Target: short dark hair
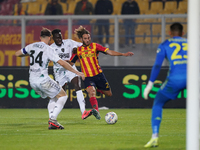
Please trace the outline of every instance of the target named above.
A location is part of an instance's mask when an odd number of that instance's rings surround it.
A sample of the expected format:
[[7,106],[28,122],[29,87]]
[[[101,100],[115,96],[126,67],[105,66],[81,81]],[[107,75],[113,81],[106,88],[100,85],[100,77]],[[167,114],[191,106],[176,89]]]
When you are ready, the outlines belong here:
[[51,31],[49,29],[45,28],[44,27],[41,31],[40,36],[44,38],[44,37],[48,36],[49,38],[51,35]]
[[177,32],[182,33],[183,32],[183,28],[182,24],[178,23],[180,22],[176,22],[174,23],[170,26],[170,30],[173,32]]
[[61,30],[59,29],[55,29],[51,32],[53,36],[56,34],[60,34],[61,32]]
[[81,25],[78,29],[74,29],[76,30],[74,31],[76,35],[77,35],[79,39],[82,38],[83,34],[89,34],[91,33],[82,26]]

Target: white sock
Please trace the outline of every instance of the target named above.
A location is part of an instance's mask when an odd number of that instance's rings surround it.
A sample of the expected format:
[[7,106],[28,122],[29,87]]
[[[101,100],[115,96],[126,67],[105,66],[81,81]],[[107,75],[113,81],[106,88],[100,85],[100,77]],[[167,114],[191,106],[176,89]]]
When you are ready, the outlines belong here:
[[153,139],[158,137],[158,133],[154,133],[153,135],[152,133],[152,137]]
[[82,90],[78,90],[80,91],[76,91],[77,98],[77,102],[78,101],[81,112],[83,115],[83,113],[85,110],[85,101]]
[[67,96],[60,97],[57,101],[54,108],[53,112],[50,118],[54,120],[57,120],[57,117],[59,113],[60,113],[64,106],[67,100],[68,96],[66,95]]
[[49,114],[49,118],[50,118],[53,112],[57,99],[56,97],[51,99],[50,99],[47,107]]

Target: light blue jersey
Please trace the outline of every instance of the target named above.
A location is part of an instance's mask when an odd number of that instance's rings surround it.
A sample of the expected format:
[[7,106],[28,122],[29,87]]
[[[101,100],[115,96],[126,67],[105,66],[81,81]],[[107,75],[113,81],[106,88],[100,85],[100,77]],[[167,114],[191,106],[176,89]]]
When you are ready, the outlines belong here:
[[159,92],[160,92],[169,98],[173,99],[177,99],[176,98],[181,89],[184,89],[186,86],[186,79],[187,69],[186,71],[187,63],[187,39],[180,37],[174,37],[167,40],[160,44],[157,50],[157,54],[155,62],[151,72],[150,81],[154,82],[156,79],[160,71],[163,62],[165,58],[168,60],[169,64],[169,70],[168,75],[166,80],[161,87]]

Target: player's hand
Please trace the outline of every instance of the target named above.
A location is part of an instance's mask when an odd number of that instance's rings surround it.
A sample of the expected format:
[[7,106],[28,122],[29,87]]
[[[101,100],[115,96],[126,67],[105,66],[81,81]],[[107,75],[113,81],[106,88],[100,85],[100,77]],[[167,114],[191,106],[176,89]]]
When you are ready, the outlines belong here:
[[78,72],[77,75],[80,76],[81,76],[82,80],[85,80],[85,76],[83,72]]
[[132,52],[127,52],[126,54],[125,52],[123,56],[127,56],[125,57],[130,56],[134,55],[134,53]]
[[149,93],[151,91],[153,84],[153,82],[151,81],[149,81],[145,89],[143,95],[145,100],[146,99],[147,101]]

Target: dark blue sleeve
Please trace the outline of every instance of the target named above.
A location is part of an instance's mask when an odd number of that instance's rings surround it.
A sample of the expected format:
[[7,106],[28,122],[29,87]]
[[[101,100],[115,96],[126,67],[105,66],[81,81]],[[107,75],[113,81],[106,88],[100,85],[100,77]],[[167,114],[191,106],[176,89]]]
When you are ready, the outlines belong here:
[[154,82],[156,79],[159,73],[163,62],[165,58],[165,50],[163,46],[161,45],[160,45],[157,50],[157,53],[155,62],[153,67],[152,68],[150,77],[150,81]]
[[27,54],[27,51],[25,49],[24,47],[22,51],[23,51],[23,54]]
[[78,58],[79,57],[75,54],[72,54],[71,58],[70,59],[71,62],[74,63],[75,63]]

